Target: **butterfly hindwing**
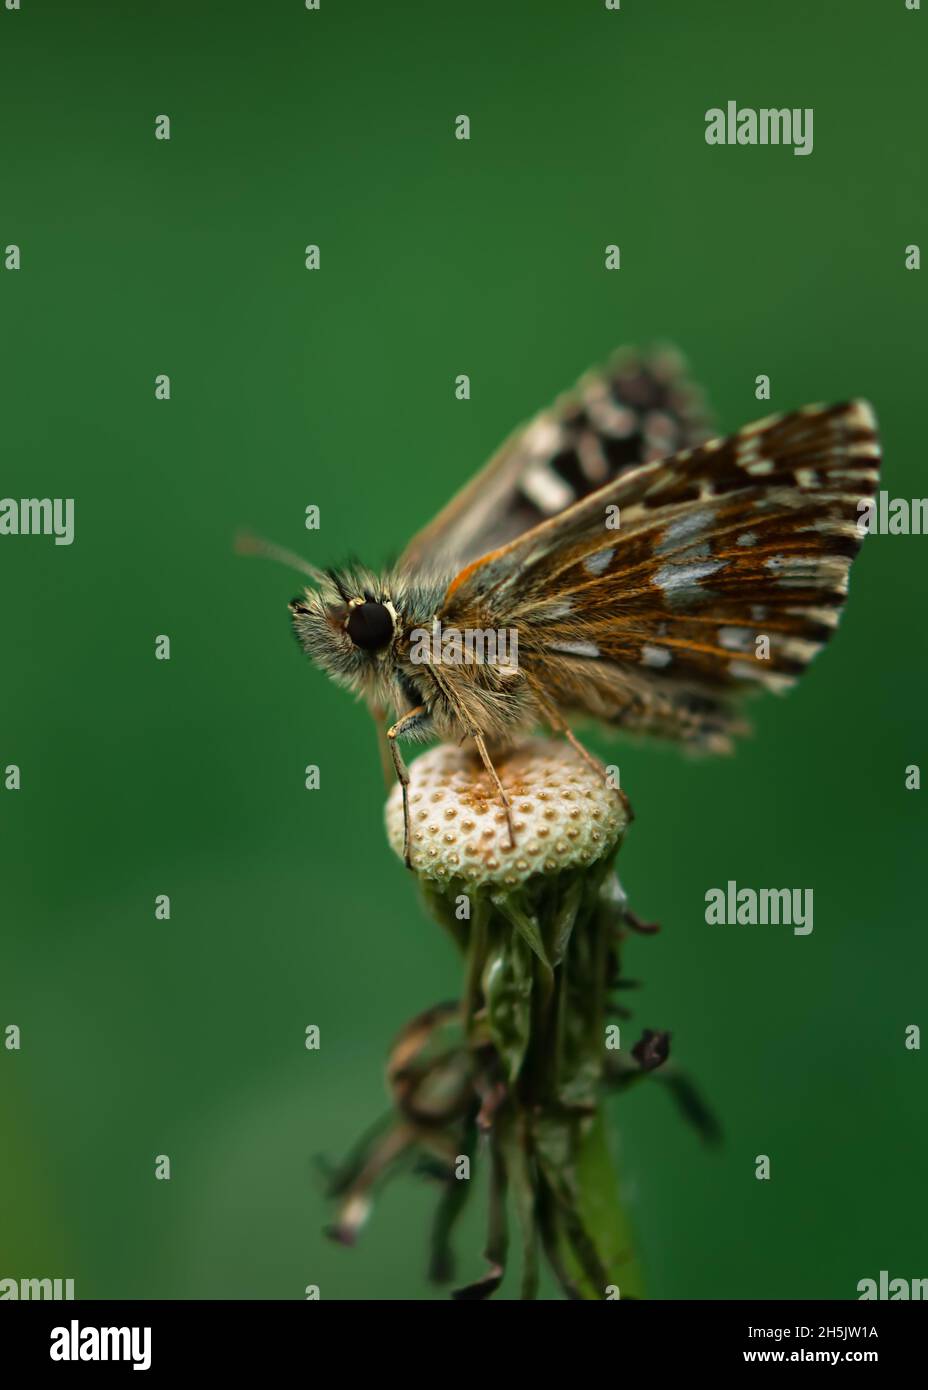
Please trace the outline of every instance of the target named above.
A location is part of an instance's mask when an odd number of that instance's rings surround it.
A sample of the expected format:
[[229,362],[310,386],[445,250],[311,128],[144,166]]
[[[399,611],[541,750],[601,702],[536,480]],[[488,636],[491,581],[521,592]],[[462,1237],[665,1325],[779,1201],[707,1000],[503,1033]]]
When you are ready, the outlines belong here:
[[687,378],[684,361],[675,350],[668,348],[641,355],[629,350],[619,350],[605,369],[590,372],[550,407],[513,433],[487,465],[408,546],[399,564],[407,572],[450,561],[460,566],[502,545],[577,502],[630,469],[704,440],[709,433],[701,393]]

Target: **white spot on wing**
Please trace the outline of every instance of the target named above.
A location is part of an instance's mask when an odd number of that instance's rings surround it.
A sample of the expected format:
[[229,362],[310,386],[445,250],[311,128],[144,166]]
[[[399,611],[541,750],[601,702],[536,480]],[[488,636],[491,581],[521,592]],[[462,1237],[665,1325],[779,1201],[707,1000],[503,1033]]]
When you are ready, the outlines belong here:
[[571,504],[574,496],[572,488],[545,463],[537,463],[527,470],[522,480],[521,489],[525,496],[547,515],[553,515]]
[[781,640],[777,645],[783,654],[790,659],[808,663],[821,649],[822,643],[795,637],[789,637]]
[[581,468],[586,478],[597,486],[607,481],[610,475],[610,470],[608,462],[597,437],[591,431],[586,431],[580,437],[577,444],[577,452]]
[[675,426],[673,420],[664,412],[655,410],[648,413],[645,422],[645,437],[648,444],[666,453],[671,451],[675,433]]
[[793,678],[766,670],[762,662],[732,661],[729,667],[730,673],[735,679],[755,681],[763,684],[773,691],[780,692],[787,690],[795,683]]
[[607,423],[609,433],[618,438],[627,438],[634,432],[637,426],[637,418],[634,412],[624,407],[617,407],[611,414]]
[[651,668],[660,669],[670,664],[672,657],[671,653],[665,649],[645,644],[641,650],[641,663]]
[[665,554],[675,550],[685,543],[691,541],[712,527],[716,514],[714,508],[702,508],[696,511],[686,514],[669,523],[662,535],[659,543],[654,550],[656,554]]
[[549,456],[557,452],[561,444],[562,432],[560,425],[548,416],[542,415],[532,422],[526,430],[522,441],[530,453],[541,456]]
[[615,548],[613,547],[588,556],[583,563],[584,570],[591,575],[598,576],[603,574],[608,567],[615,553]]
[[856,441],[844,447],[847,458],[862,458],[873,459],[875,450],[879,447],[877,441],[873,440]]
[[590,417],[594,424],[605,433],[615,438],[626,438],[632,435],[637,428],[638,420],[636,413],[625,407],[617,406],[609,395],[607,383],[601,378],[593,378],[584,385],[583,398]]
[[719,629],[718,636],[719,644],[726,649],[739,652],[746,652],[751,650],[753,638],[753,634],[742,628],[727,626]]
[[653,582],[663,589],[667,597],[672,601],[676,598],[684,598],[698,588],[699,582],[724,568],[725,562],[718,560],[705,560],[679,565],[667,564],[660,569],[653,575]]
[[[875,482],[878,478],[878,471],[876,467],[866,468],[858,466],[853,468],[842,469],[834,468],[827,471],[827,480],[829,487],[837,483],[858,485],[864,482]],[[851,454],[852,450],[850,447],[847,452]],[[871,457],[870,461],[877,462]]]
[[739,536],[736,542],[738,546],[747,547],[753,547],[757,542],[757,537],[755,533],[748,531]]
[[583,657],[599,657],[600,653],[596,644],[589,641],[576,640],[578,641],[566,641],[552,644],[549,649],[567,655],[575,655]]
[[867,400],[858,399],[851,402],[846,417],[847,423],[853,427],[876,431],[876,418],[872,407]]
[[843,556],[836,556],[781,554],[767,558],[765,566],[773,572],[779,585],[786,587],[805,587],[812,586],[823,588],[833,587],[838,592],[845,592],[847,587],[847,576],[850,560]]
[[784,610],[792,616],[804,617],[810,620],[832,628],[836,628],[839,620],[839,611],[833,608],[821,607],[798,607]]

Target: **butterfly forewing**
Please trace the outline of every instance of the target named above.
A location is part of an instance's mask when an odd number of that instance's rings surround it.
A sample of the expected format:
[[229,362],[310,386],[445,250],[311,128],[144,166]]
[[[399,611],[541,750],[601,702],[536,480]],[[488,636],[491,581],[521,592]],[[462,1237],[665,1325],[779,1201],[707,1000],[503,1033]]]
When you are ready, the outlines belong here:
[[440,619],[450,625],[514,627],[519,633],[519,660],[524,671],[562,712],[581,711],[627,727],[720,747],[740,728],[730,697],[743,688],[786,689],[833,632],[846,591],[848,568],[860,545],[860,503],[876,489],[879,454],[874,418],[867,404],[856,402],[772,417],[723,440],[715,440],[625,473],[557,516],[466,568],[449,587]]

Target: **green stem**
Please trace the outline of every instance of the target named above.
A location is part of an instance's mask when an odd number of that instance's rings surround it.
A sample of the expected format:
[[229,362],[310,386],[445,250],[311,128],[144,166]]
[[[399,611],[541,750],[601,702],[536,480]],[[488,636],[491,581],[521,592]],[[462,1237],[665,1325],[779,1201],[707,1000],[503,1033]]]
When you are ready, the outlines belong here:
[[[478,899],[470,926],[465,993],[465,1027],[470,1038],[489,1035],[506,1071],[508,1095],[492,1120],[499,1136],[499,1150],[523,1232],[523,1298],[536,1296],[538,1240],[568,1296],[596,1299],[642,1294],[641,1276],[634,1259],[627,1220],[619,1202],[618,1181],[606,1141],[600,1110],[604,1087],[606,1009],[615,965],[615,916],[604,903],[603,884],[612,867],[609,862],[550,876],[509,896],[497,892]],[[477,1014],[486,1021],[482,1034],[474,1022]]]

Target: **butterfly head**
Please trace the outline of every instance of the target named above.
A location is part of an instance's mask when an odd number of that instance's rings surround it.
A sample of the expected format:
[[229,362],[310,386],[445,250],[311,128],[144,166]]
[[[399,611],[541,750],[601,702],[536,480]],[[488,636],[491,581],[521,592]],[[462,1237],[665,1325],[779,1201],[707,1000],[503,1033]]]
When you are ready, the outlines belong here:
[[340,684],[352,689],[373,693],[385,678],[397,629],[397,612],[381,580],[367,572],[330,570],[321,576],[319,584],[290,602],[294,632],[300,645],[312,661]]

